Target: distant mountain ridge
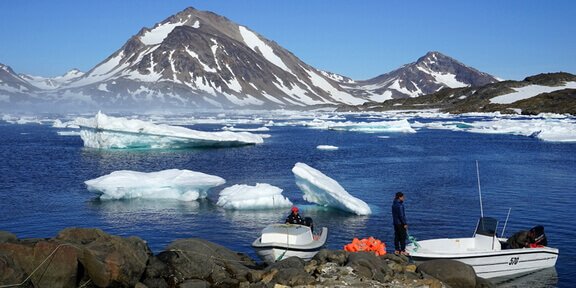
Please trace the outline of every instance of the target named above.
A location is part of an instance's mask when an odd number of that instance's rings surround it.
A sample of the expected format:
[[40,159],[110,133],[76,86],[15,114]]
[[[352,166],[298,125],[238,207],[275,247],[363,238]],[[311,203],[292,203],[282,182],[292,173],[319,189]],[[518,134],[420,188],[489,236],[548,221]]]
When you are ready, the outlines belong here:
[[319,70],[305,63],[290,52],[246,27],[237,24],[220,15],[188,8],[149,28],[143,28],[118,50],[86,73],[74,70],[60,77],[50,78],[17,74],[10,69],[2,69],[0,76],[0,100],[10,106],[41,102],[62,106],[85,106],[89,108],[221,108],[225,109],[246,108],[286,108],[305,109],[311,107],[345,105],[354,106],[369,102],[382,102],[389,99],[420,97],[447,87],[477,86],[497,82],[496,78],[472,68],[438,52],[430,52],[416,61],[393,71],[365,81],[355,81],[345,76]]
[[412,98],[433,93],[447,87],[452,88],[474,86],[482,86],[491,83],[499,82],[496,78],[488,74],[467,66],[458,61],[439,52],[433,51],[420,58],[415,62],[406,65],[393,71],[365,81],[360,81],[349,89],[359,90],[370,95],[371,100],[377,102],[381,102],[392,99],[403,98]]
[[343,111],[381,111],[402,110],[406,111],[413,110],[437,110],[457,114],[473,112],[499,112],[505,114],[513,114],[536,115],[542,113],[571,114],[576,116],[576,75],[563,72],[545,73],[528,77],[521,81],[503,81],[476,87],[445,88],[437,92],[415,98],[395,99],[381,103],[367,103],[356,106],[342,106],[337,109]]

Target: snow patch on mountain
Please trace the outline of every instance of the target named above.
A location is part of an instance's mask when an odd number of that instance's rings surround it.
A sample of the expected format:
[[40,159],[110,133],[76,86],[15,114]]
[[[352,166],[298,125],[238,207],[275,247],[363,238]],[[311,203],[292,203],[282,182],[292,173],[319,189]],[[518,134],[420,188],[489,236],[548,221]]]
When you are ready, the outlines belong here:
[[251,49],[265,57],[268,61],[282,69],[290,73],[291,71],[282,60],[282,59],[275,54],[273,49],[263,41],[253,32],[249,30],[243,26],[239,26],[239,30],[243,39],[247,46],[251,48]]
[[[146,45],[154,45],[161,44],[163,40],[167,37],[169,33],[173,31],[176,27],[184,25],[187,22],[185,21],[174,23],[167,23],[161,24],[151,30],[144,33],[140,38],[141,42]],[[198,25],[199,28],[199,22]]]
[[566,89],[576,89],[576,82],[568,82],[564,85],[560,86],[555,86],[529,85],[524,87],[518,88],[514,88],[515,92],[503,95],[490,99],[490,103],[501,104],[510,104],[522,100],[534,97],[540,94],[544,93],[548,93],[559,90]]

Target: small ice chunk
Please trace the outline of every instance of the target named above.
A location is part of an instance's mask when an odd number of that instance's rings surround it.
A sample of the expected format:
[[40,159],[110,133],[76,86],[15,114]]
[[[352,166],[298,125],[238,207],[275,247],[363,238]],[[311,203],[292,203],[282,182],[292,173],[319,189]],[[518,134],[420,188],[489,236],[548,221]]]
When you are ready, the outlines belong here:
[[318,145],[316,148],[320,150],[338,150],[339,148],[335,146],[329,145]]
[[220,192],[217,205],[227,209],[247,210],[258,209],[282,208],[292,206],[292,202],[287,198],[282,195],[282,189],[265,183],[258,183],[254,186],[244,185],[235,185],[226,188]]
[[192,201],[202,198],[207,198],[208,189],[224,184],[225,180],[220,177],[188,170],[170,169],[157,172],[152,172],[148,173],[126,170],[115,171],[109,174],[93,179],[85,181],[88,191],[100,194],[100,199],[126,199],[137,198],[160,199],[176,199],[186,201]]
[[365,202],[349,194],[338,182],[319,171],[303,163],[296,163],[292,170],[295,176],[297,185],[304,194],[304,200],[322,205],[339,209],[360,215],[366,215],[371,214],[371,209]]

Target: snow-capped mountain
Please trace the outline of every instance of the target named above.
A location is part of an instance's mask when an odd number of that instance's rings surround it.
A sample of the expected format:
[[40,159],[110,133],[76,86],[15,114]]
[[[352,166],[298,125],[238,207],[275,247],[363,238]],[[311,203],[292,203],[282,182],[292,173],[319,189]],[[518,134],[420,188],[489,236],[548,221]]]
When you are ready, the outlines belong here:
[[303,108],[319,105],[335,105],[354,106],[369,102],[382,102],[391,98],[415,97],[435,92],[444,87],[456,87],[481,85],[497,81],[494,77],[476,70],[437,52],[430,52],[416,62],[369,80],[355,81],[345,76],[316,69],[302,61],[290,52],[246,27],[242,26],[214,13],[187,8],[150,28],[144,28],[134,35],[118,50],[86,73],[74,70],[62,76],[51,78],[15,74],[10,68],[3,68],[0,80],[0,101],[25,103],[37,101],[53,104],[59,108],[67,106],[104,109],[109,108],[127,109],[154,108]]
[[127,106],[142,105],[189,107],[286,107],[345,103],[352,105],[360,104],[366,101],[351,95],[337,83],[275,43],[264,38],[246,27],[236,24],[221,16],[189,8],[155,25],[153,29],[143,29],[129,40],[124,46],[84,75],[60,88],[65,100],[77,94],[101,105]]
[[35,76],[24,74],[19,74],[20,77],[37,88],[49,90],[56,89],[71,82],[84,75],[84,73],[77,69],[73,69],[63,75],[59,76],[50,78],[51,77]]
[[446,87],[453,88],[475,86],[480,86],[492,83],[498,82],[498,79],[488,74],[467,66],[452,58],[437,52],[428,52],[426,55],[413,62],[393,71],[365,81],[359,81],[353,84],[345,84],[354,95],[362,96],[375,102],[383,102],[387,100],[401,98],[411,98],[434,93]]
[[0,100],[1,106],[11,106],[12,103],[19,102],[19,103],[30,102],[33,97],[38,90],[37,88],[29,83],[14,72],[11,67],[0,63]]

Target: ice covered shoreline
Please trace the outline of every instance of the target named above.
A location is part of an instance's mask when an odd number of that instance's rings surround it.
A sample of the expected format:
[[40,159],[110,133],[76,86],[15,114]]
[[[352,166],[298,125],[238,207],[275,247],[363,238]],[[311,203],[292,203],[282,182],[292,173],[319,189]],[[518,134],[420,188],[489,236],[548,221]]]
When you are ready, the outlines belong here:
[[[142,147],[147,148],[171,148],[216,147],[261,144],[268,135],[258,134],[253,132],[264,132],[273,135],[275,127],[287,126],[361,133],[417,133],[424,129],[432,130],[439,129],[470,133],[505,134],[530,137],[549,142],[576,142],[576,117],[571,115],[543,114],[533,116],[493,113],[450,114],[433,111],[412,111],[345,113],[326,111],[285,111],[235,111],[204,113],[174,114],[142,114],[136,119],[107,116],[84,118],[68,115],[57,118],[40,115],[14,115],[4,114],[0,120],[12,124],[51,124],[58,129],[69,129],[80,126],[86,127],[83,138],[87,139],[87,147],[110,148]],[[209,132],[193,130],[172,125],[195,125],[198,124],[222,125],[222,131]],[[112,134],[119,131],[123,132],[120,138]],[[100,135],[94,133],[98,128]]]

